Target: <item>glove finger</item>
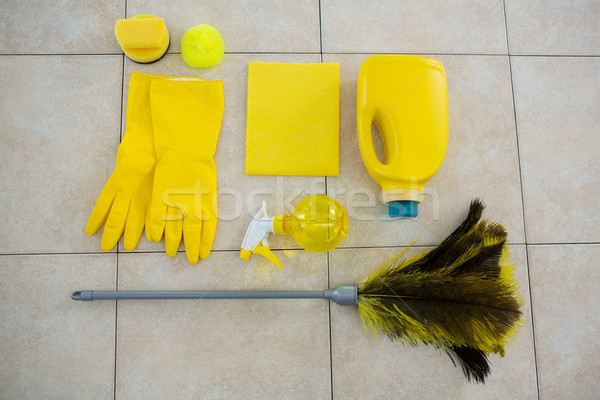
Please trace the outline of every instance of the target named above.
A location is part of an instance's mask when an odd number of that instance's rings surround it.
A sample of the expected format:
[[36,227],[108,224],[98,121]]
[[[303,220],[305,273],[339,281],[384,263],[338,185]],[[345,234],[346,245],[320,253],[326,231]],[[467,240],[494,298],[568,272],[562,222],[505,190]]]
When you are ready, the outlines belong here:
[[116,196],[109,215],[106,221],[101,242],[101,247],[103,251],[109,251],[116,245],[123,233],[128,214],[130,203],[130,198],[120,193]]
[[167,219],[164,224],[165,240],[165,246],[166,252],[169,257],[174,257],[178,250],[181,241],[182,235],[182,214],[181,210],[173,207],[168,207],[166,214]]
[[141,236],[145,221],[147,206],[147,202],[134,198],[133,197],[126,222],[124,236],[124,246],[125,250],[130,251],[134,249],[137,245]]
[[188,216],[183,222],[183,234],[185,246],[186,254],[189,263],[195,265],[198,261],[200,247],[202,228],[202,221],[194,216]]
[[150,207],[147,207],[145,218],[145,234],[148,241],[154,241],[152,236],[151,233],[151,225],[150,220],[151,222],[150,215],[151,215],[150,211]]
[[212,212],[212,207],[207,213],[203,207],[203,218],[201,238],[200,249],[200,257],[203,259],[207,258],[210,253],[212,246],[216,230],[217,220],[217,214]]
[[150,207],[149,219],[146,225],[146,229],[150,229],[150,236],[153,241],[160,241],[162,237],[165,227],[165,222],[164,218],[167,211],[167,207],[162,202],[161,197],[153,193],[152,200]]
[[97,232],[99,228],[103,225],[106,220],[109,213],[115,197],[115,193],[104,188],[99,197],[89,218],[86,226],[85,231],[87,235],[92,235]]

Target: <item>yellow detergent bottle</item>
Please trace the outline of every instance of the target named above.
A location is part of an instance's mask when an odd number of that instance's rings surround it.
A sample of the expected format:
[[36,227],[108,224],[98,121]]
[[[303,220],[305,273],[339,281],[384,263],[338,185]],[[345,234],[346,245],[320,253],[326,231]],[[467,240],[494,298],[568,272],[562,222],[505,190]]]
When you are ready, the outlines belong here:
[[295,207],[291,215],[281,215],[270,218],[266,212],[266,205],[264,201],[261,209],[250,224],[242,243],[240,257],[247,260],[251,253],[259,254],[265,257],[281,269],[283,269],[282,264],[271,251],[267,242],[268,233],[283,234],[292,234],[297,243],[304,249],[314,252],[323,252],[328,251],[338,246],[347,234],[348,228],[348,219],[346,211],[335,199],[325,195],[312,195],[301,200]]
[[[418,213],[418,207],[426,182],[433,177],[442,164],[446,151],[448,136],[448,100],[446,76],[442,64],[437,60],[423,57],[402,55],[376,55],[366,59],[361,66],[358,79],[357,104],[357,124],[359,144],[364,163],[371,176],[382,188],[383,201],[389,205],[389,217],[400,218],[415,218]],[[376,125],[381,135],[385,153],[385,163],[380,162],[375,152],[371,135],[372,124]]]

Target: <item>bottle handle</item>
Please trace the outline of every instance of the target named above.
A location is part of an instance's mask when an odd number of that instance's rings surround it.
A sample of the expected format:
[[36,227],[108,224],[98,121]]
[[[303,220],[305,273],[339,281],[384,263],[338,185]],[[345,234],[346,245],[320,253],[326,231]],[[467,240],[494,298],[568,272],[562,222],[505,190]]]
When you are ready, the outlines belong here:
[[364,107],[363,110],[357,113],[358,142],[364,163],[370,173],[378,176],[383,175],[386,165],[380,162],[374,148],[371,129],[375,114],[375,109]]

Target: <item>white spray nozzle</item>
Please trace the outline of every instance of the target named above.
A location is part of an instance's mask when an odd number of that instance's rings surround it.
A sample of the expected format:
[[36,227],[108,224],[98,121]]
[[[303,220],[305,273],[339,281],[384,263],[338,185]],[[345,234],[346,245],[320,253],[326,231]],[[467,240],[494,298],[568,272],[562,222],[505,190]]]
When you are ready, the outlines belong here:
[[273,227],[273,218],[268,216],[266,210],[266,202],[263,201],[261,209],[259,211],[253,219],[248,228],[242,243],[240,257],[245,260],[249,259],[251,253],[263,255],[281,269],[283,269],[281,263],[271,251],[268,245],[267,238],[268,234],[274,232]]

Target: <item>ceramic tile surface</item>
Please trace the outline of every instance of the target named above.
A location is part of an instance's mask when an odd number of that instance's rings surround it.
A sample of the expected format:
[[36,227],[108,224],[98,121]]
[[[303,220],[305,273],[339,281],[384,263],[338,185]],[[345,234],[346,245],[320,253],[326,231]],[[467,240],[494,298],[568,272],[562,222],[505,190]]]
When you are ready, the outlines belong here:
[[101,303],[76,303],[69,298],[73,291],[89,288],[102,288],[106,290],[115,290],[116,254],[101,255],[6,256],[0,256],[0,305],[0,365],[0,398],[5,399],[113,399],[115,324],[115,301]]
[[[600,2],[594,1],[443,0],[421,1],[303,0],[292,2],[262,0],[251,2],[124,0],[32,2],[0,1],[0,270],[0,399],[299,399],[599,399],[598,289],[599,207]],[[439,243],[462,222],[474,197],[485,202],[484,217],[504,224],[524,300],[524,324],[503,357],[490,357],[492,372],[484,385],[467,382],[445,353],[430,347],[403,345],[366,335],[355,309],[320,300],[72,301],[69,294],[78,289],[107,290],[322,290],[337,284],[358,282],[402,248],[418,240],[409,255]],[[108,253],[101,252],[102,228],[94,237],[85,235],[85,224],[101,191],[113,171],[119,143],[125,131],[131,71],[223,81],[225,108],[216,154],[219,220],[211,256],[192,267],[187,262],[183,243],[174,259],[164,255],[164,242],[150,243],[143,236],[135,251],[125,252],[122,241]],[[375,54],[416,54],[441,60],[447,77],[449,102],[449,139],[445,159],[438,173],[429,181],[415,220],[391,220],[381,199],[381,188],[368,175],[357,144],[356,113],[357,77],[362,61]],[[340,64],[340,175],[335,177],[246,176],[245,172],[247,89],[248,63],[253,61],[293,63],[335,62]],[[269,235],[268,242],[285,267],[282,272],[259,254],[242,261],[239,251],[248,225],[265,200],[269,216],[287,213],[306,195],[325,193],[338,199],[349,213],[349,236],[330,254],[302,251],[291,236]],[[154,64],[137,64],[123,56],[113,33],[116,19],[150,13],[165,19],[171,38],[169,54]],[[221,32],[227,52],[219,66],[193,70],[182,61],[180,44],[184,31],[198,24],[211,24]],[[380,160],[385,157],[381,135],[373,128],[373,144]]]
[[0,253],[79,252],[99,251],[100,235],[89,237],[85,235],[85,225],[100,192],[113,169],[119,138],[122,62],[120,56],[4,56],[0,58],[0,68],[3,72],[0,77],[0,107],[2,115],[0,142],[2,166],[0,170],[0,210],[3,220],[3,228],[0,233]]
[[[190,397],[195,398],[296,398],[300,392],[303,398],[326,399],[330,396],[328,303],[322,300],[228,300],[142,301],[118,302],[117,399]],[[327,256],[323,254],[294,251],[276,251],[286,269],[281,271],[257,255],[249,261],[240,260],[237,252],[216,253],[196,267],[190,268],[185,259],[166,260],[163,254],[119,254],[119,289],[124,290],[144,289],[183,290],[264,290],[275,289],[322,290],[327,287]]]
[[320,52],[319,21],[319,8],[317,0],[302,0],[290,2],[263,0],[252,2],[241,1],[223,2],[216,0],[198,2],[191,0],[168,2],[153,0],[127,0],[127,16],[131,17],[138,14],[152,14],[164,18],[171,37],[171,44],[169,52],[181,52],[181,39],[187,29],[200,24],[208,24],[217,27],[223,39],[226,52]]
[[532,1],[506,0],[507,24],[511,54],[568,55],[600,55],[600,2],[592,0],[577,0],[573,1],[551,0],[536,0]]
[[125,17],[125,5],[123,0],[79,1],[35,1],[3,0],[0,4],[0,13],[3,17],[0,21],[0,54],[81,54],[116,53],[120,52],[120,48],[114,37],[114,26],[117,19]]
[[597,150],[600,146],[600,117],[598,105],[600,101],[600,58],[571,58],[515,57],[513,61],[513,71],[519,140],[528,238],[529,242],[587,242],[600,240],[600,227],[598,223],[600,212],[600,205],[597,200],[600,196],[600,157]]
[[507,54],[504,14],[502,2],[497,0],[457,1],[438,0],[425,2],[388,0],[379,2],[331,0],[321,0],[323,52],[341,52],[345,53],[368,52],[468,53]]
[[[363,398],[367,399],[396,398],[428,399],[435,398],[458,399],[500,399],[513,398],[534,399],[537,395],[530,307],[528,301],[523,307],[525,324],[520,330],[515,340],[507,345],[505,358],[490,356],[491,374],[484,385],[467,383],[460,368],[455,366],[445,353],[430,347],[405,345],[392,342],[385,337],[378,339],[371,335],[367,335],[355,309],[331,304],[333,389],[334,398]],[[403,248],[387,248],[383,249],[341,249],[332,251],[330,257],[331,285],[359,282]],[[512,246],[510,250],[516,278],[521,288],[521,296],[529,298],[525,246]],[[409,249],[408,257],[425,249]]]
[[600,397],[600,384],[597,378],[600,373],[600,362],[598,356],[600,349],[600,340],[597,333],[600,328],[600,318],[597,311],[600,307],[598,288],[600,284],[600,273],[597,267],[600,250],[600,244],[592,245],[572,245],[528,246],[531,274],[536,344],[541,398],[545,399],[574,398],[591,399]]

